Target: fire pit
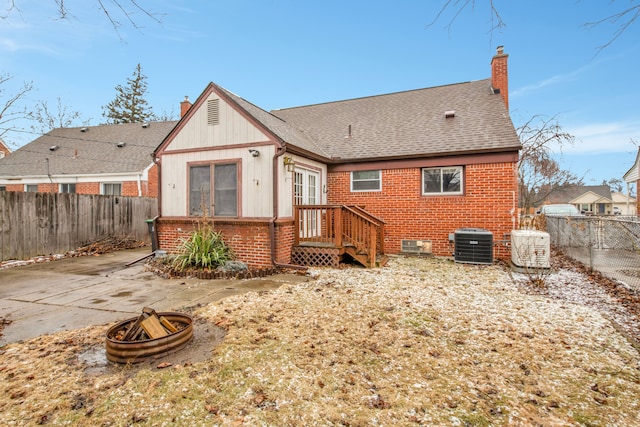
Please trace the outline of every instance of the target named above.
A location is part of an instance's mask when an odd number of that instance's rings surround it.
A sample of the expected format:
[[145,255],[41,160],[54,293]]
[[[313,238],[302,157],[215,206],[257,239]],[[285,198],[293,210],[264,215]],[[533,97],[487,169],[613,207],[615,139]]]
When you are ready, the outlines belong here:
[[193,336],[193,319],[190,315],[176,312],[161,312],[157,313],[152,309],[144,307],[142,315],[121,322],[108,329],[106,336],[106,354],[109,361],[117,363],[140,363],[152,357],[160,356],[183,349]]

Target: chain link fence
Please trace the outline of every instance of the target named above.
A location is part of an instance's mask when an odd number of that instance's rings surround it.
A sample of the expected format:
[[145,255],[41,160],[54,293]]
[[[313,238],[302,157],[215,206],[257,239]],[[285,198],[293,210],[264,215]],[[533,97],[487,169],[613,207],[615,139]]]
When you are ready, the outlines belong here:
[[550,236],[551,244],[570,257],[614,280],[622,283],[632,289],[640,291],[640,216],[628,216],[594,217],[587,216],[571,217],[562,217],[546,216],[546,230]]

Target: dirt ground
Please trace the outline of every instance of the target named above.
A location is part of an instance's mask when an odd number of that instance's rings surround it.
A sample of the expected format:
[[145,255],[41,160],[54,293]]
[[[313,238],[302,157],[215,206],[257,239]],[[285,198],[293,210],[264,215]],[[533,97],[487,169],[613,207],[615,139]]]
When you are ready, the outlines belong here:
[[0,425],[118,425],[324,426],[415,425],[469,426],[640,426],[640,354],[634,346],[638,338],[638,296],[555,255],[556,265],[545,286],[536,286],[500,265],[476,266],[455,264],[447,260],[397,257],[382,269],[310,269],[311,282],[285,285],[274,291],[233,296],[213,304],[190,309],[197,318],[193,345],[170,356],[138,365],[116,366],[104,362],[102,350],[107,325],[49,335],[0,348]]

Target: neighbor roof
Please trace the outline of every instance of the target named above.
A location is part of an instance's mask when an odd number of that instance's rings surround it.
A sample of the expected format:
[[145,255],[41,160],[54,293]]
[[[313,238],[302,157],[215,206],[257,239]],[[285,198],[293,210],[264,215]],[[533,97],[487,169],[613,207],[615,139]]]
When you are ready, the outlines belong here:
[[550,203],[569,203],[572,201],[589,192],[593,193],[602,198],[611,199],[611,190],[609,185],[586,186],[576,185],[572,185],[558,190],[549,196]]
[[[271,111],[273,115],[300,131],[336,162],[370,160],[384,158],[403,158],[428,157],[489,152],[514,151],[522,147],[501,96],[492,92],[490,79],[476,81],[340,101]],[[444,117],[452,113],[453,117]]]
[[163,122],[135,123],[55,129],[13,152],[10,156],[0,159],[0,178],[57,175],[85,175],[131,173],[141,172],[151,164],[154,150],[175,125],[177,121],[166,121]]

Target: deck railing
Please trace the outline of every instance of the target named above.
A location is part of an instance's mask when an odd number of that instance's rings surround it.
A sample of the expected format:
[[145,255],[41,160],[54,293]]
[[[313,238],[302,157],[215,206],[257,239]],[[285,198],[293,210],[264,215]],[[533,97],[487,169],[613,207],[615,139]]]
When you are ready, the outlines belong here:
[[352,248],[355,254],[365,254],[371,263],[375,263],[376,254],[384,252],[384,221],[374,216],[357,206],[335,205],[299,205],[294,207],[294,220],[297,225],[294,240],[294,245],[312,245],[343,248]]

